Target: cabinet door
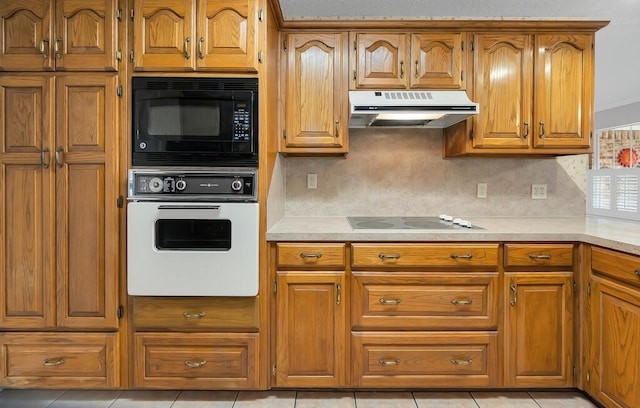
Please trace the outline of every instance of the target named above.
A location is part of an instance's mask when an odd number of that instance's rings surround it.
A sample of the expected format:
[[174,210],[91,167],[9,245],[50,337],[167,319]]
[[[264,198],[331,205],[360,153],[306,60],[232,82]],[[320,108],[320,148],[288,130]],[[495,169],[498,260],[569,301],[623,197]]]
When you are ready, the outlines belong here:
[[255,61],[257,33],[256,0],[199,0],[197,14],[197,53],[196,64],[198,69],[232,70],[257,72]]
[[56,233],[58,325],[63,327],[84,328],[117,328],[117,274],[118,216],[116,204],[118,185],[116,152],[118,147],[116,131],[117,116],[116,75],[108,74],[86,74],[59,78],[56,91],[57,123],[56,145],[54,159],[56,170]]
[[506,344],[507,348],[505,373],[506,385],[528,387],[542,386],[547,387],[572,387],[573,353],[573,311],[572,272],[545,273],[539,272],[528,274],[506,274],[505,279],[508,305],[506,305],[508,319],[506,325]]
[[327,152],[338,153],[347,151],[348,112],[346,70],[344,64],[347,52],[347,35],[340,33],[316,33],[312,34],[291,34],[287,36],[286,75],[285,80],[285,141],[284,152]]
[[117,70],[115,52],[118,36],[116,14],[117,0],[59,0],[56,4],[56,32],[54,42],[54,56],[56,60],[56,70]]
[[279,272],[277,279],[277,320],[276,359],[277,363],[276,386],[315,387],[331,387],[346,385],[347,353],[346,301],[343,296],[345,292],[345,272],[314,272],[304,273],[289,273]]
[[55,323],[54,256],[54,192],[54,171],[50,163],[53,132],[53,78],[30,76],[2,76],[0,80],[0,185],[0,300],[0,328],[26,329],[54,327]]
[[195,0],[135,0],[133,25],[134,29],[133,39],[134,45],[134,70],[149,71],[180,70],[193,70],[195,43],[194,33],[195,9]]
[[535,104],[535,117],[533,141],[534,147],[547,148],[567,147],[572,148],[589,148],[591,141],[590,134],[592,125],[594,69],[593,36],[588,34],[582,35],[549,35],[536,35],[537,58],[536,63]]
[[52,53],[53,47],[53,26],[54,0],[2,0],[0,4],[0,26],[2,42],[0,49],[0,70],[9,71],[34,71],[53,70],[54,62]]
[[594,277],[591,282],[591,292],[590,307],[592,331],[592,342],[590,354],[591,363],[589,389],[589,393],[609,407],[631,408],[640,406],[640,389],[637,384],[640,373],[638,363],[640,359],[640,290],[617,284],[607,280]]
[[463,46],[464,33],[423,33],[411,35],[411,57],[409,73],[410,88],[445,89],[465,89],[465,80],[464,71],[466,67]]
[[392,88],[405,89],[407,83],[408,63],[407,59],[408,51],[406,34],[380,33],[369,34],[359,33],[356,38],[356,66],[356,88],[381,88],[388,89]]
[[475,51],[474,59],[475,69],[474,100],[480,104],[480,112],[474,119],[473,148],[502,148],[509,149],[529,147],[532,130],[531,116],[533,76],[531,36],[514,34],[481,34],[474,37]]

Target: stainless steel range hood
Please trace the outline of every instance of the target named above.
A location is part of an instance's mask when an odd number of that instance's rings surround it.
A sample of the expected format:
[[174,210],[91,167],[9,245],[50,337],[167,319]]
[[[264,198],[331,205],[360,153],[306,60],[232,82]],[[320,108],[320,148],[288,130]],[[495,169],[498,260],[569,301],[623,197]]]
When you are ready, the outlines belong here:
[[376,127],[410,127],[443,128],[450,126],[478,113],[479,109],[478,103],[471,102],[464,91],[425,91],[366,90],[361,91],[349,91],[350,115],[349,128]]

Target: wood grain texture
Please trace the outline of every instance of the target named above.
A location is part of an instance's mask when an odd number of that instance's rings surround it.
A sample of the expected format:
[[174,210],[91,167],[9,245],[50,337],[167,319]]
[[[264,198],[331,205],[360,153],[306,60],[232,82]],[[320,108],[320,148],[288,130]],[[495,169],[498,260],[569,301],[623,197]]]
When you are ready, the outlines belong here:
[[440,33],[421,33],[411,34],[410,41],[410,54],[408,71],[409,87],[413,89],[453,89],[462,90],[466,89],[466,82],[469,75],[466,71],[466,52],[463,48],[468,34],[460,32],[444,32]]
[[569,243],[555,244],[520,244],[504,243],[504,253],[505,259],[504,264],[506,268],[511,267],[564,267],[571,270],[574,263],[574,245]]
[[409,76],[406,71],[409,67],[409,35],[402,33],[357,33],[355,48],[357,67],[352,68],[356,70],[356,89],[406,89]]
[[353,243],[352,265],[354,269],[382,267],[387,268],[418,267],[422,268],[437,267],[467,267],[471,268],[478,267],[492,269],[498,266],[498,244],[401,244]]
[[636,286],[640,286],[640,277],[638,271],[640,271],[640,257],[622,253],[615,251],[596,247],[592,247],[592,254],[591,269],[594,274],[603,275],[622,282]]
[[346,245],[343,243],[277,243],[277,266],[280,268],[334,268],[343,269],[346,262],[345,256],[346,252]]

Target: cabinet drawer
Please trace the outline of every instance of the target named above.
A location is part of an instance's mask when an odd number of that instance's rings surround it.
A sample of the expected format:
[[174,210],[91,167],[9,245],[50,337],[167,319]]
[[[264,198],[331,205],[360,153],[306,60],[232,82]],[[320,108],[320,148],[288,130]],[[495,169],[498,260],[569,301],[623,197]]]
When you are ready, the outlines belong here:
[[352,252],[353,260],[352,264],[354,268],[385,267],[383,268],[404,267],[498,267],[498,244],[461,244],[457,245],[423,244],[353,244]]
[[278,267],[294,267],[298,268],[309,267],[315,268],[322,267],[330,267],[343,269],[345,265],[345,244],[341,243],[277,243],[277,263]]
[[119,388],[119,376],[118,337],[117,333],[5,333],[0,335],[0,357],[2,369],[0,373],[0,386],[16,387],[69,388]]
[[436,387],[451,388],[496,386],[498,369],[497,348],[497,334],[493,332],[436,332],[432,333],[422,332],[387,332],[383,333],[361,332],[352,332],[354,368],[353,377],[354,385],[361,387],[393,387],[397,388],[416,387]]
[[198,330],[257,331],[259,315],[258,307],[259,301],[258,297],[239,298],[235,297],[187,297],[183,298],[177,297],[133,297],[133,320],[136,330]]
[[504,249],[505,267],[517,267],[526,266],[539,267],[544,266],[567,267],[569,268],[573,266],[573,244],[505,244]]
[[134,387],[164,389],[245,389],[257,387],[258,333],[190,333],[186,334],[160,333],[135,333],[135,350]]
[[592,247],[592,256],[591,267],[594,272],[605,275],[611,278],[619,280],[633,285],[640,286],[640,257],[628,254],[621,253],[596,247]]
[[457,276],[424,274],[394,274],[390,276],[384,272],[372,273],[362,273],[354,272],[354,281],[352,296],[352,318],[354,329],[385,329],[389,330],[404,329],[414,330],[419,329],[495,329],[497,325],[497,315],[498,295],[497,274],[461,274]]

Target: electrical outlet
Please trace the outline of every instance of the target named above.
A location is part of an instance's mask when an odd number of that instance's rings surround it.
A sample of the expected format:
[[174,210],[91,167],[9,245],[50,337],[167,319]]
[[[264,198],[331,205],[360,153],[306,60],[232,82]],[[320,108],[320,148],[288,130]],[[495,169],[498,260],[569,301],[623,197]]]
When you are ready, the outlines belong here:
[[531,199],[534,199],[543,200],[547,198],[547,185],[545,184],[532,184],[531,187]]
[[477,198],[487,198],[487,183],[478,183],[477,186]]
[[317,189],[317,174],[313,173],[309,173],[308,175],[307,173],[307,188],[310,189]]

